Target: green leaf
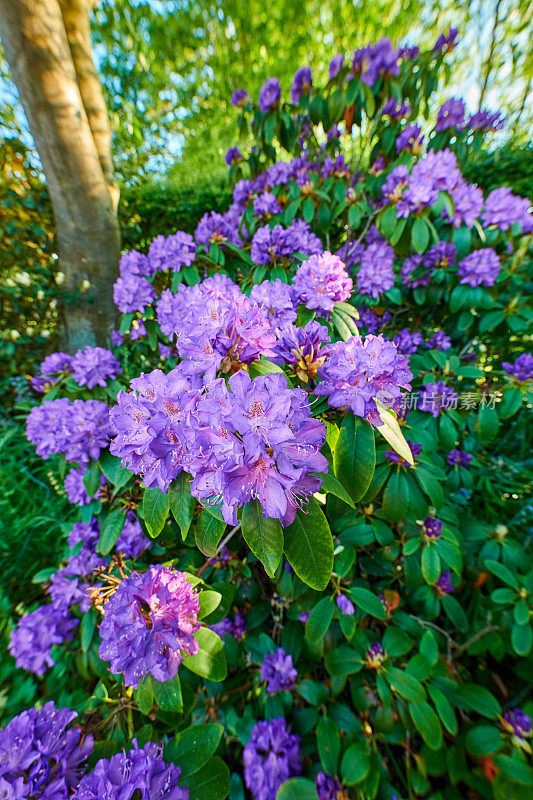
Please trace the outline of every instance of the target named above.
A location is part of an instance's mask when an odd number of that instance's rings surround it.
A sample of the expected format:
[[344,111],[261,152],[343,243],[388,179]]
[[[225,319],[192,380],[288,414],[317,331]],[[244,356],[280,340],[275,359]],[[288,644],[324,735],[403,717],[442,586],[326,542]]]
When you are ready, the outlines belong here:
[[211,723],[209,724],[193,725],[180,732],[164,746],[164,760],[173,762],[181,767],[180,784],[185,779],[197,772],[204,766],[214,754],[218,746],[224,731],[223,725]]
[[479,409],[476,427],[480,441],[484,443],[491,441],[497,436],[500,425],[498,414],[495,409],[488,407],[482,408]]
[[105,476],[113,485],[117,491],[124,486],[133,475],[133,473],[121,466],[120,459],[114,456],[109,451],[105,451],[100,454],[99,463],[101,468]]
[[419,650],[427,659],[432,666],[436,664],[438,660],[439,652],[437,643],[433,634],[430,630],[426,630],[420,641]]
[[502,743],[502,737],[500,732],[494,725],[478,725],[471,729],[467,734],[465,740],[466,749],[471,754],[477,757],[481,757],[493,754],[498,750]]
[[190,526],[194,518],[194,511],[196,507],[196,498],[192,497],[189,484],[186,473],[182,471],[172,483],[168,491],[169,497],[169,506],[172,514],[181,531],[182,539],[186,539]]
[[223,595],[216,591],[210,590],[202,590],[199,595],[200,612],[198,616],[199,619],[203,619],[211,614],[219,607]]
[[268,576],[273,579],[282,557],[284,540],[282,527],[278,519],[264,517],[259,500],[255,499],[245,505],[242,512],[241,527],[243,537],[250,549],[263,565]]
[[430,544],[426,544],[423,549],[422,552],[421,564],[422,574],[427,584],[434,585],[440,576],[441,568],[440,558],[436,548]]
[[332,677],[336,677],[354,674],[362,670],[363,666],[363,661],[360,653],[353,648],[341,645],[327,653],[325,660],[325,666],[328,672]]
[[101,469],[99,463],[96,461],[90,461],[86,471],[83,477],[83,482],[88,495],[92,498],[95,495],[99,488],[101,479]]
[[362,587],[353,587],[348,592],[349,596],[358,607],[366,613],[371,615],[379,619],[386,620],[386,611],[380,599],[370,591]]
[[151,683],[155,700],[157,704],[162,711],[179,712],[183,711],[183,701],[181,689],[181,683],[177,674],[175,677],[164,682],[159,682],[153,678]]
[[485,560],[485,565],[489,571],[498,577],[502,581],[514,589],[518,589],[518,580],[509,569],[509,568],[499,562],[492,560]]
[[533,786],[533,769],[527,764],[516,756],[510,756],[502,754],[494,757],[495,766],[507,777],[518,784]]
[[471,683],[458,686],[455,690],[455,694],[460,704],[460,707],[477,712],[477,713],[490,719],[496,719],[501,712],[501,707],[497,700],[485,687]]
[[383,424],[375,427],[377,430],[400,456],[411,465],[415,465],[411,450],[401,430],[394,413],[387,409],[376,399],[376,405]]
[[202,509],[197,519],[194,532],[196,545],[203,554],[208,557],[213,557],[216,553],[218,545],[226,528],[226,524],[209,513],[207,509]]
[[144,715],[148,715],[152,708],[154,703],[154,694],[151,675],[147,675],[139,685],[135,691],[134,689],[134,700],[140,712]]
[[314,606],[309,616],[305,625],[305,635],[308,641],[312,644],[317,644],[326,634],[332,621],[335,607],[332,598],[328,597],[324,597]]
[[398,469],[393,472],[388,481],[383,496],[382,514],[389,522],[398,522],[404,517],[408,509],[409,487],[405,475]]
[[144,519],[149,534],[152,538],[156,538],[162,531],[168,515],[169,509],[169,495],[161,492],[158,487],[153,487],[145,490],[143,502],[143,511]]
[[98,615],[97,611],[94,607],[90,607],[88,611],[83,614],[80,625],[80,637],[82,652],[87,653],[90,648],[96,626]]
[[196,772],[183,781],[189,789],[189,800],[224,800],[228,796],[230,783],[230,774],[229,769],[225,762],[218,756],[214,756]]
[[442,746],[443,740],[442,729],[437,716],[432,707],[425,701],[415,702],[409,702],[409,711],[415,725],[428,747],[433,750],[439,750]]
[[102,555],[107,555],[112,549],[119,537],[126,521],[126,515],[123,510],[119,509],[110,512],[107,516],[101,528],[98,543],[95,551]]
[[318,796],[316,792],[314,782],[306,778],[297,777],[299,778],[291,778],[283,783],[278,790],[276,796],[276,800],[317,800]]
[[366,493],[370,485],[375,467],[375,440],[373,431],[369,423],[350,413],[342,421],[334,453],[334,465],[335,473],[354,502],[358,502]]
[[333,565],[334,552],[332,535],[327,520],[315,498],[310,498],[307,514],[299,510],[293,523],[284,530],[284,549],[288,560],[298,577],[305,583],[317,591],[322,591],[327,585],[331,576]]
[[317,745],[319,757],[323,768],[326,773],[336,775],[338,770],[341,748],[339,729],[337,723],[332,719],[324,716],[317,725]]
[[468,620],[462,607],[456,599],[450,595],[448,595],[441,598],[442,606],[446,614],[456,628],[462,632],[468,631],[469,625]]
[[317,475],[322,481],[321,492],[332,494],[345,502],[353,508],[355,508],[355,504],[350,496],[342,484],[331,470],[327,473],[321,473]]
[[350,786],[357,784],[363,781],[369,773],[371,765],[370,755],[367,745],[363,743],[355,743],[350,745],[343,755],[341,765],[341,775],[346,784]]
[[524,625],[513,624],[511,631],[511,642],[513,649],[518,655],[523,656],[528,655],[532,648],[533,642],[533,631],[531,625],[528,624]]
[[386,653],[393,657],[397,657],[405,655],[413,647],[413,640],[401,629],[390,625],[386,630],[383,636],[382,645]]
[[307,223],[311,223],[314,217],[315,211],[314,201],[311,197],[307,197],[303,204],[302,213],[303,218]]
[[427,689],[430,697],[436,709],[438,715],[442,723],[448,732],[453,736],[457,736],[458,724],[454,711],[448,699],[439,688],[431,684],[427,684]]
[[183,665],[191,671],[200,676],[213,681],[223,681],[227,673],[223,644],[220,638],[210,629],[202,627],[194,635],[199,644],[199,652],[193,656],[188,656],[183,659]]
[[414,249],[418,254],[424,253],[430,241],[430,230],[424,218],[416,218],[413,224],[411,232],[411,242]]
[[405,699],[414,703],[419,703],[425,700],[426,695],[422,684],[416,679],[404,671],[394,667],[388,667],[385,676],[392,689]]

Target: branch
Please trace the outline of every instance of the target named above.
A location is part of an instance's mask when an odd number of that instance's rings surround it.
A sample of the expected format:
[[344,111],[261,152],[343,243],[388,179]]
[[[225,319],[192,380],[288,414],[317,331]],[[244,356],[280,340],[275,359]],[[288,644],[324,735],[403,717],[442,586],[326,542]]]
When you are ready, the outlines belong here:
[[62,15],[68,42],[77,78],[79,89],[102,169],[115,209],[118,205],[119,191],[114,176],[111,149],[112,136],[106,107],[99,77],[93,62],[89,17],[89,7],[94,0],[59,0]]

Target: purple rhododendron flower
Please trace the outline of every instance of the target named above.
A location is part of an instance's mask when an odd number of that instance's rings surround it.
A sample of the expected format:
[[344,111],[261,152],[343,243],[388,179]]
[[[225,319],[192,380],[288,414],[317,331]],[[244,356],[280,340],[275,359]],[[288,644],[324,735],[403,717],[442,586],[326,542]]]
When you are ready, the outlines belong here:
[[110,335],[112,344],[114,347],[118,347],[122,345],[124,341],[124,335],[120,333],[120,332],[116,330],[112,330]]
[[420,152],[424,137],[423,137],[420,126],[413,124],[405,127],[397,138],[395,143],[397,154],[405,150],[409,150],[415,153]]
[[136,276],[151,277],[152,275],[152,271],[150,263],[147,256],[135,250],[133,250],[123,254],[120,259],[119,264],[119,273],[124,278],[134,275]]
[[310,93],[312,86],[312,72],[310,67],[301,67],[294,75],[293,82],[291,88],[291,102],[297,105],[302,95],[306,95]]
[[394,283],[394,274],[393,270],[394,256],[393,248],[387,243],[385,238],[379,235],[376,226],[371,226],[366,241],[367,245],[361,259],[361,265],[356,277],[357,288],[360,293],[377,298],[383,292],[391,288]]
[[329,64],[328,71],[330,81],[331,80],[336,77],[339,72],[342,68],[344,64],[344,58],[343,54],[339,53],[332,58]]
[[481,110],[469,116],[466,126],[467,127],[473,130],[492,131],[497,131],[503,129],[505,125],[506,119],[500,112],[491,113],[485,110]]
[[12,718],[0,732],[0,796],[6,800],[21,800],[25,798],[42,798],[46,800],[61,800],[71,796],[71,790],[77,786],[81,776],[82,764],[93,751],[94,740],[92,735],[82,736],[79,728],[67,727],[78,715],[67,708],[56,709],[54,702],[49,701],[40,709],[31,708]]
[[244,748],[243,754],[245,783],[257,800],[275,800],[278,789],[288,778],[301,774],[301,760],[299,746],[300,738],[296,735],[290,733],[290,729],[283,718],[279,717],[265,721],[259,721],[252,729],[249,741]]
[[424,520],[422,524],[423,534],[428,540],[432,540],[440,538],[442,534],[443,524],[439,519],[434,518],[427,516]]
[[394,408],[399,405],[401,395],[400,388],[410,389],[411,373],[408,366],[408,358],[400,354],[396,345],[380,335],[376,336],[369,334],[364,340],[358,336],[353,336],[347,341],[334,343],[330,348],[330,353],[323,367],[319,369],[318,374],[321,380],[314,392],[319,396],[328,396],[329,406],[342,408],[349,406],[356,415],[365,418],[375,426],[383,424],[376,405],[376,400],[388,408]]
[[122,313],[126,313],[143,312],[148,305],[157,297],[154,289],[150,283],[145,277],[134,274],[126,274],[118,277],[113,287],[113,295],[114,303]]
[[399,75],[398,53],[393,47],[389,38],[384,37],[374,45],[361,48],[353,53],[352,67],[357,74],[361,74],[361,81],[371,86],[377,81],[380,76],[386,77]]
[[482,218],[483,224],[487,226],[494,225],[503,231],[508,230],[516,221],[521,224],[524,233],[529,233],[533,231],[533,217],[530,213],[531,202],[527,199],[513,194],[511,190],[507,187],[500,187],[490,192],[485,202],[485,208],[482,214]]
[[339,796],[341,796],[342,790],[340,782],[334,777],[323,772],[319,772],[315,780],[315,788],[318,796],[318,800],[338,800]]
[[196,254],[196,245],[191,235],[182,231],[177,231],[176,233],[168,236],[159,235],[151,243],[148,254],[152,274],[169,269],[176,273],[180,271],[182,267],[191,266],[194,261]]
[[101,473],[100,484],[94,495],[91,498],[88,494],[83,481],[86,471],[83,467],[78,469],[71,469],[65,478],[64,482],[64,486],[69,502],[73,504],[77,504],[81,506],[87,505],[98,496],[101,487],[105,484],[106,480],[105,476]]
[[498,256],[492,248],[482,248],[469,254],[459,262],[458,274],[461,279],[460,283],[469,285],[475,287],[482,285],[492,286],[499,274],[500,270],[500,261]]
[[67,374],[71,372],[72,358],[69,354],[61,352],[55,352],[45,357],[40,366],[40,377],[36,376],[31,379],[32,386],[37,391],[44,392],[56,382],[52,379],[59,377],[63,374]]
[[405,328],[393,337],[393,342],[398,346],[398,351],[404,355],[408,355],[416,353],[418,349],[424,342],[422,335],[418,332],[409,333],[409,329]]
[[237,146],[229,147],[225,155],[225,164],[229,167],[233,164],[237,163],[242,160],[243,157],[239,147]]
[[369,648],[366,653],[366,663],[369,668],[379,669],[386,657],[386,654],[380,642],[374,642]]
[[318,369],[323,365],[329,348],[321,346],[330,342],[328,329],[316,320],[312,320],[303,328],[289,324],[281,330],[275,350],[276,355],[272,360],[279,364],[285,363],[293,366],[300,378],[306,382],[310,378],[315,379]]
[[241,89],[235,89],[232,94],[231,98],[231,102],[233,106],[238,107],[242,107],[246,102],[248,97],[248,93],[245,89],[239,88]]
[[528,353],[523,353],[516,359],[514,363],[502,362],[502,366],[506,373],[516,378],[520,382],[528,381],[533,379],[533,355]]
[[336,256],[327,251],[321,255],[314,255],[302,262],[297,271],[293,281],[293,289],[298,301],[305,304],[307,308],[317,310],[319,314],[324,315],[332,310],[336,302],[348,300],[351,294],[353,283],[346,270],[345,264]]
[[240,246],[242,245],[242,241],[238,233],[238,225],[228,212],[222,214],[212,211],[203,215],[198,224],[195,231],[195,239],[198,244],[202,244],[206,246],[213,244],[221,245],[227,242]]
[[355,612],[355,608],[353,604],[346,595],[341,594],[336,597],[336,603],[341,612],[345,615],[352,616]]
[[458,465],[466,467],[472,460],[472,456],[465,452],[458,449],[452,449],[447,456],[447,461],[449,465]]
[[138,793],[140,800],[189,800],[189,790],[178,786],[181,769],[172,763],[166,764],[162,757],[162,747],[150,741],[140,749],[136,739],[133,739],[133,748],[127,753],[117,753],[109,759],[100,759],[91,773],[83,777],[73,796],[73,800],[126,800]]
[[532,722],[530,717],[521,708],[516,708],[506,711],[503,715],[502,724],[505,729],[519,739],[523,739],[530,736],[532,732]]
[[[72,553],[68,558],[67,565],[62,572],[66,575],[72,577],[81,576],[88,576],[95,570],[107,564],[106,559],[101,557],[96,554],[96,546],[99,539],[100,530],[97,519],[94,516],[88,524],[81,522],[75,523],[68,537],[68,545],[71,550],[76,549],[76,555]],[[76,546],[81,543],[81,547]]]
[[442,104],[437,114],[437,119],[435,127],[435,131],[442,131],[453,127],[460,131],[464,127],[465,115],[465,103],[460,99],[451,98]]
[[431,413],[433,417],[437,417],[441,409],[445,410],[451,408],[455,408],[458,400],[459,396],[451,387],[447,387],[442,380],[437,382],[431,382],[426,384],[421,387],[417,406],[418,410]]
[[200,608],[197,592],[187,580],[185,574],[165,567],[156,566],[141,574],[134,572],[122,580],[115,592],[105,605],[100,630],[101,642],[99,652],[101,658],[110,662],[111,673],[124,673],[125,684],[136,688],[148,673],[161,683],[175,677],[184,656],[196,654],[200,648],[193,634],[201,627],[197,619]]
[[[412,468],[412,465],[401,456],[395,451],[385,451],[384,456],[390,461],[394,463],[399,464],[408,468]],[[422,450],[422,444],[414,443],[408,440],[406,440],[414,460],[419,456]]]
[[46,459],[52,454],[64,453],[67,461],[76,461],[85,466],[90,458],[97,460],[101,449],[107,446],[110,434],[109,419],[109,410],[106,404],[98,401],[78,399],[72,402],[65,398],[45,401],[39,406],[32,408],[26,422],[26,437],[35,444],[37,454]]
[[438,350],[442,351],[447,349],[451,347],[451,339],[442,331],[436,331],[433,336],[427,341],[426,346],[430,349]]
[[278,106],[281,96],[281,87],[277,78],[268,78],[262,85],[259,96],[259,105],[261,112],[266,113]]
[[268,225],[258,228],[252,239],[251,255],[253,263],[267,265],[270,261],[275,263],[279,259],[288,259],[295,251],[310,255],[321,254],[323,249],[321,242],[315,235],[311,233],[309,225],[302,220],[297,220],[292,225],[285,229],[280,225],[276,225],[271,229]]
[[116,377],[122,370],[118,361],[114,355],[108,350],[104,348],[87,346],[87,347],[76,352],[72,361],[72,369],[74,378],[80,386],[86,386],[91,389],[98,385],[105,388],[107,381]]
[[[249,297],[266,310],[267,318],[275,332],[279,331],[283,328],[296,320],[297,316],[297,312],[294,306],[291,287],[279,278],[277,278],[273,281],[266,280],[259,284],[255,284],[252,289]],[[278,345],[276,345],[276,353],[278,350]]]
[[42,676],[45,671],[55,663],[51,655],[51,647],[72,639],[72,631],[78,624],[79,620],[70,616],[68,608],[63,605],[52,603],[48,605],[40,606],[33,611],[22,616],[17,625],[11,632],[10,637],[9,651],[16,660],[16,666]]
[[361,307],[358,309],[359,315],[358,326],[366,326],[368,334],[369,333],[375,334],[389,322],[391,318],[390,312],[385,311],[380,315],[371,309],[365,307]]
[[408,116],[412,113],[412,109],[409,103],[403,102],[403,101],[398,104],[395,98],[391,97],[385,103],[381,111],[382,116],[388,116],[392,119],[399,119]]
[[254,199],[253,206],[254,215],[257,217],[265,217],[269,218],[282,212],[282,208],[278,205],[277,198],[271,192],[263,192]]
[[454,591],[456,587],[451,583],[451,575],[450,571],[443,571],[436,582],[435,585],[437,592],[440,596],[444,596],[450,594]]
[[295,682],[297,675],[297,671],[293,666],[292,655],[286,653],[282,647],[278,647],[277,652],[266,655],[262,664],[260,676],[262,682],[267,681],[266,690],[269,694],[274,694],[280,691],[291,691],[294,687]]
[[457,40],[458,32],[457,28],[450,28],[449,33],[446,35],[442,32],[437,39],[433,48],[433,52],[434,51],[440,50],[444,52],[450,52],[457,44]]

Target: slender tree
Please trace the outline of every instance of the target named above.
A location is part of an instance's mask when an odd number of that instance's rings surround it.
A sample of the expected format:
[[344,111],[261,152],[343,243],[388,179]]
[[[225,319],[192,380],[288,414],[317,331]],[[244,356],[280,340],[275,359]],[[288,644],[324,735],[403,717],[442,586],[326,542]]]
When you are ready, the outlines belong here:
[[118,190],[113,177],[110,128],[99,79],[92,60],[89,24],[89,7],[92,0],[0,0],[0,34],[11,73],[16,85],[44,171],[54,210],[60,266],[65,276],[65,346],[72,351],[81,346],[105,343],[115,318],[112,291],[120,250],[120,235],[116,212]]

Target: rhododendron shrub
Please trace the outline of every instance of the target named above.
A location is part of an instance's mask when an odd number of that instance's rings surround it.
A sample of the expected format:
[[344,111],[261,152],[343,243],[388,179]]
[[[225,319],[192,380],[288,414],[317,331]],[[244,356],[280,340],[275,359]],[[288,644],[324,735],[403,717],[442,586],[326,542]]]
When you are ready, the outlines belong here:
[[[0,796],[35,797],[103,797],[288,800],[521,798],[532,791],[530,700],[533,573],[528,551],[527,428],[533,371],[529,342],[532,220],[528,201],[504,187],[486,195],[462,176],[468,157],[504,121],[488,109],[469,116],[461,98],[449,97],[433,115],[433,94],[457,35],[450,30],[427,52],[382,40],[347,55],[333,53],[325,86],[303,65],[288,88],[270,76],[256,100],[239,88],[231,95],[242,130],[251,127],[257,142],[248,154],[235,145],[226,155],[234,201],[227,213],[206,213],[193,237],[182,232],[156,238],[144,252],[124,253],[113,292],[120,320],[108,347],[48,355],[32,382],[37,400],[27,419],[27,436],[42,457],[61,461],[69,501],[80,508],[61,564],[35,577],[45,590],[40,604],[27,609],[10,635],[9,652],[20,669],[41,677],[44,695],[57,690],[57,674],[75,682],[80,746],[74,762],[36,755],[53,724],[22,716],[0,739]],[[26,730],[26,749],[15,743],[15,727]]]

